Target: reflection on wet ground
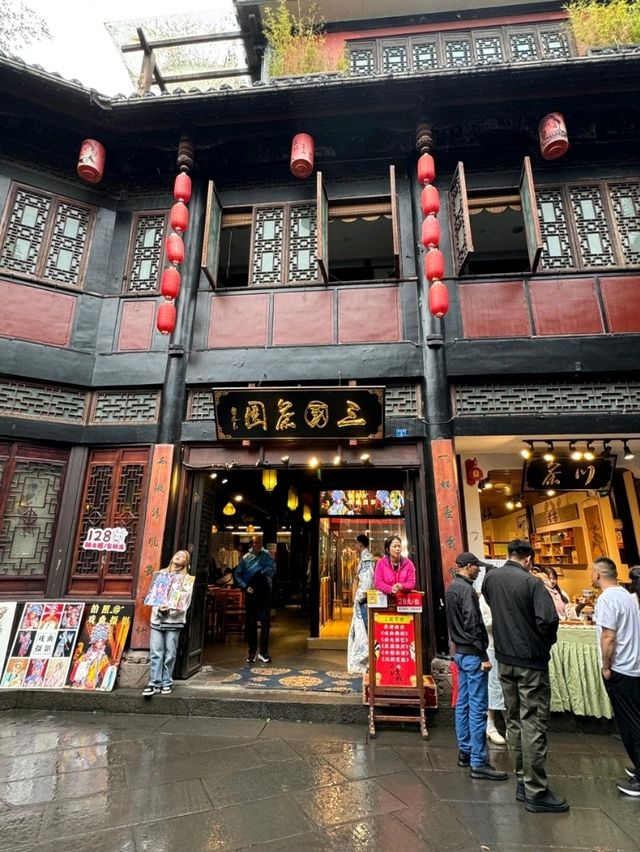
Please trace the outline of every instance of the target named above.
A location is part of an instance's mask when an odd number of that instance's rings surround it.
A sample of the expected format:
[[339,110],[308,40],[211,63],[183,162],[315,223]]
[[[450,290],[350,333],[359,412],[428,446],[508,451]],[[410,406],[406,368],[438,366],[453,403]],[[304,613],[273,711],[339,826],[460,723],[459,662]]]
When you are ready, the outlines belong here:
[[[530,814],[515,799],[515,780],[503,783],[475,781],[455,765],[457,751],[452,730],[433,727],[430,741],[423,744],[415,730],[384,730],[371,742],[361,726],[279,722],[266,719],[210,718],[10,710],[0,713],[0,850],[11,852],[218,852],[245,849],[278,852],[429,850],[514,850],[519,849],[638,850],[639,802],[619,794],[614,785],[627,760],[618,737],[580,734],[551,734],[548,767],[553,788],[570,798],[572,810],[564,815]],[[501,768],[511,770],[507,750],[494,747],[491,760]]]

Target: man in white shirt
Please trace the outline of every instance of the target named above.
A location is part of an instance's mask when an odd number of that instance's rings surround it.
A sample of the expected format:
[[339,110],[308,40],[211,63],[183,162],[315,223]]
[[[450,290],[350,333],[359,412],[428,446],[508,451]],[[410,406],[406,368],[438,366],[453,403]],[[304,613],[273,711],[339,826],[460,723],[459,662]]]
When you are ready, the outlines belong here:
[[633,763],[633,767],[625,768],[628,778],[617,783],[618,790],[627,795],[640,798],[640,607],[637,597],[618,584],[616,564],[610,558],[602,556],[594,561],[592,572],[593,583],[603,589],[594,609],[603,680],[613,708],[624,746]]

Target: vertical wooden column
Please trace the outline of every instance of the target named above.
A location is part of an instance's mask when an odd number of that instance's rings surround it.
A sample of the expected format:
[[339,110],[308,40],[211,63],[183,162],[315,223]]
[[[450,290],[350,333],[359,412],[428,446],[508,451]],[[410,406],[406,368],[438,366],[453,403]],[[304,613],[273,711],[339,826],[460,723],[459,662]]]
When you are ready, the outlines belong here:
[[149,484],[149,491],[143,529],[142,548],[136,593],[131,648],[137,650],[149,648],[150,629],[149,624],[151,608],[143,603],[150,585],[152,574],[161,567],[162,550],[169,500],[174,446],[170,444],[159,444],[154,447]]
[[434,484],[443,585],[445,589],[452,579],[450,571],[454,564],[456,555],[463,550],[461,523],[460,500],[453,442],[449,439],[431,440],[431,448]]

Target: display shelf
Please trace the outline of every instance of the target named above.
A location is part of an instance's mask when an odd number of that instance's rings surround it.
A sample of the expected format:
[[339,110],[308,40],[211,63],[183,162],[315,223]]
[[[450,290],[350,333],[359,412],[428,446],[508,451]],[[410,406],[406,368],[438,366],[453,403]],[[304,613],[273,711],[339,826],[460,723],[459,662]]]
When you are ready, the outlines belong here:
[[571,527],[548,532],[540,532],[532,535],[531,539],[535,554],[535,560],[538,564],[553,566],[560,565],[579,566],[587,563],[587,556],[585,548],[583,531],[581,527]]

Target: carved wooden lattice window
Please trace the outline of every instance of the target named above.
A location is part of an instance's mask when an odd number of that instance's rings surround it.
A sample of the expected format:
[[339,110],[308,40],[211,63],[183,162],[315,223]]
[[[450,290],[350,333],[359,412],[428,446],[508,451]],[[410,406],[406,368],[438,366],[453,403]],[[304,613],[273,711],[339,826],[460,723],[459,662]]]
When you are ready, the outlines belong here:
[[437,43],[435,39],[414,42],[412,48],[412,54],[413,68],[418,71],[434,69],[439,66]]
[[382,47],[382,69],[384,73],[395,72],[405,72],[408,68],[407,44],[387,44]]
[[562,193],[560,188],[546,188],[538,188],[536,192],[539,217],[543,240],[543,250],[541,260],[541,269],[552,269],[575,268],[575,261],[562,199]]
[[134,219],[127,263],[126,292],[141,293],[157,292],[159,285],[159,275],[162,267],[163,257],[163,240],[166,229],[166,213],[153,211],[135,214]]
[[316,258],[316,249],[317,239],[316,235],[317,221],[315,206],[307,205],[291,206],[289,252],[289,281],[314,281],[318,278]]
[[361,76],[371,74],[376,70],[374,46],[359,46],[351,48],[349,53],[350,69],[351,76]]
[[276,284],[281,282],[283,269],[284,235],[283,227],[285,211],[283,207],[264,207],[255,209],[253,248],[252,273],[251,284],[262,285]]
[[49,567],[63,479],[67,460],[66,452],[53,449],[0,444],[0,591],[43,593]]
[[81,286],[86,265],[87,253],[94,220],[94,209],[71,200],[57,197],[26,186],[15,184],[10,192],[4,216],[0,253],[0,268],[44,281],[76,288]]
[[482,35],[477,35],[474,40],[475,56],[476,65],[489,65],[504,62],[504,57],[502,43],[499,33],[491,32],[483,32]]
[[620,243],[625,263],[631,265],[640,265],[640,185],[631,183],[611,183],[609,187],[609,193],[616,225],[616,229]]
[[542,54],[545,59],[560,59],[572,57],[572,52],[570,43],[566,33],[561,29],[553,29],[551,30],[542,30],[540,33],[540,39],[542,46]]
[[[73,594],[129,596],[132,592],[144,503],[148,461],[148,450],[142,449],[98,450],[91,453],[82,501],[82,510],[76,542],[74,563],[68,591]],[[118,527],[127,530],[125,550],[84,550],[83,545],[90,528],[107,529]]]
[[612,242],[608,232],[608,223],[604,209],[599,185],[570,186],[569,195],[575,227],[578,237],[578,246],[583,266],[587,267],[596,266],[613,266],[616,262]]
[[532,32],[511,32],[509,38],[511,54],[511,59],[516,62],[528,62],[538,59],[538,49],[535,34]]
[[445,59],[446,67],[466,67],[473,64],[470,38],[458,37],[458,38],[445,40]]

